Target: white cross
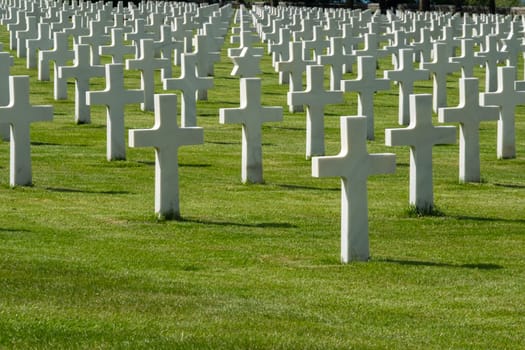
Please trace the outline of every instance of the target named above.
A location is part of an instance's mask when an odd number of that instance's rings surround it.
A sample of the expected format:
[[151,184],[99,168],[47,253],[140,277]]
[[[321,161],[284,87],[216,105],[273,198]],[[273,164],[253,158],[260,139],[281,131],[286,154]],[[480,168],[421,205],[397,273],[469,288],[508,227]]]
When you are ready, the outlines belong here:
[[341,177],[341,259],[344,264],[352,261],[367,261],[369,258],[368,215],[367,179],[370,175],[395,172],[395,154],[369,154],[367,150],[366,134],[367,128],[367,121],[365,116],[341,117],[341,152],[335,156],[312,157],[312,177]]
[[[289,60],[278,62],[276,66],[276,71],[282,72],[289,75],[289,92],[301,91],[303,87],[302,83],[303,81],[302,75],[306,70],[307,65],[315,64],[315,61],[308,61],[303,59],[303,55],[302,42],[289,42]],[[290,112],[302,112],[303,110],[302,105],[289,105]]]
[[263,183],[262,148],[262,124],[265,122],[274,122],[281,121],[283,117],[283,112],[281,107],[262,107],[261,102],[261,78],[240,78],[240,108],[220,108],[220,124],[242,124],[242,182]]
[[100,77],[104,76],[104,67],[99,65],[95,66],[91,65],[89,45],[77,44],[79,45],[74,45],[75,57],[73,66],[63,66],[59,67],[59,79],[67,80],[69,78],[75,78],[75,122],[78,124],[87,124],[91,122],[90,113],[90,108],[86,103],[86,92],[89,91],[89,85],[91,77]]
[[135,48],[129,45],[125,45],[124,38],[124,28],[111,28],[111,45],[104,45],[99,47],[99,55],[111,55],[113,63],[124,63],[124,57],[127,55],[131,55],[135,53]]
[[502,62],[508,57],[508,52],[500,51],[498,47],[498,37],[495,35],[487,35],[485,38],[485,50],[475,54],[477,55],[479,54],[484,57],[485,63],[485,92],[491,92],[496,91],[498,83],[497,74],[497,69],[498,63]]
[[[5,52],[0,52],[0,106],[6,106],[9,104],[10,92],[10,68],[14,63],[14,59],[9,53]],[[0,138],[4,141],[10,141],[10,125],[7,123],[0,123]]]
[[142,90],[127,90],[124,86],[124,68],[123,64],[109,64],[105,65],[106,87],[104,91],[93,91],[87,92],[86,101],[88,105],[105,105],[107,113],[107,151],[106,149],[107,160],[122,160],[126,159],[125,129],[124,120],[124,109],[127,104],[139,103],[143,101],[144,96]]
[[199,76],[196,64],[196,56],[191,54],[182,54],[181,71],[181,76],[178,78],[174,78],[164,79],[164,90],[181,90],[183,101],[182,99],[181,112],[181,123],[182,127],[195,126],[197,125],[197,115],[196,111],[197,93],[200,89],[210,89],[213,85],[213,78],[209,77],[203,77]]
[[442,123],[459,123],[460,127],[460,141],[459,178],[460,182],[481,182],[480,171],[479,127],[481,121],[497,120],[499,116],[499,108],[495,106],[480,106],[479,99],[479,82],[477,78],[461,78],[459,86],[460,88],[460,103],[458,107],[440,108],[438,112],[438,120]]
[[30,123],[38,121],[51,121],[53,118],[53,106],[31,106],[29,99],[29,76],[10,76],[9,83],[10,100],[9,105],[0,107],[0,123],[6,123],[10,124],[11,135],[10,150],[10,186],[20,185],[24,186],[32,184],[32,173],[30,143]]
[[439,108],[447,106],[447,75],[460,70],[460,66],[459,63],[451,62],[449,59],[449,54],[450,48],[444,43],[434,43],[433,50],[433,62],[422,62],[421,67],[430,71],[433,79],[433,108],[434,112],[437,112]]
[[346,54],[343,49],[343,37],[332,37],[330,40],[330,52],[326,55],[321,55],[317,57],[317,63],[323,65],[330,65],[330,90],[340,90],[342,78],[344,73],[350,71],[347,67],[351,67],[356,60],[356,56],[353,54]]
[[324,109],[326,105],[331,104],[343,103],[343,91],[326,91],[324,88],[324,67],[321,65],[311,65],[307,67],[307,87],[305,91],[297,92],[288,92],[287,98],[288,100],[288,105],[306,105],[307,126],[306,129],[306,158],[308,159],[314,155],[324,155],[325,150],[324,143]]
[[499,159],[516,158],[515,126],[515,112],[516,106],[525,104],[525,91],[517,91],[515,85],[516,67],[498,67],[498,87],[496,91],[484,93],[480,94],[480,101],[482,106],[499,106],[499,116],[497,132],[497,156]]
[[[155,70],[171,70],[171,62],[164,58],[155,58],[154,56],[153,39],[140,39],[140,56],[136,59],[126,59],[126,70],[139,70],[141,73],[141,88],[144,94],[144,101],[141,105],[141,109],[145,111],[152,111],[154,107],[155,79]],[[164,74],[161,75],[165,78],[170,78]]]
[[26,42],[27,50],[27,54],[26,69],[32,69],[37,68],[38,60],[38,51],[51,49],[53,44],[53,40],[51,38],[51,34],[49,24],[45,23],[38,23],[38,37],[34,39],[28,39]]
[[129,131],[129,147],[154,147],[156,156],[155,167],[155,212],[160,217],[168,219],[179,218],[180,216],[179,201],[178,170],[178,148],[185,145],[192,145],[204,143],[203,129],[199,127],[181,128],[177,125],[177,96],[173,94],[156,94],[154,99],[155,111],[155,126],[151,129],[137,129]]
[[485,58],[480,52],[476,53],[474,50],[474,39],[461,39],[461,55],[456,57],[451,57],[450,60],[452,62],[459,63],[461,67],[462,75],[463,78],[470,77],[474,77],[474,67],[478,66],[482,66],[485,62]]
[[421,212],[426,213],[430,213],[434,207],[433,195],[432,162],[432,146],[440,144],[452,144],[456,143],[456,126],[433,126],[432,121],[432,96],[429,94],[421,94],[419,95],[410,95],[410,123],[407,128],[399,129],[385,129],[385,144],[388,146],[397,146],[406,145],[410,146],[410,190],[409,203],[414,206]]
[[75,56],[75,52],[69,49],[68,37],[66,33],[60,32],[53,33],[54,48],[51,50],[44,50],[39,52],[38,73],[38,79],[44,81],[49,81],[49,62],[54,60],[53,68],[54,76],[53,80],[54,84],[54,100],[62,100],[67,99],[68,95],[67,88],[67,79],[59,79],[59,67],[64,66],[71,60],[73,60]]
[[357,78],[353,80],[345,80],[341,81],[341,87],[343,91],[348,92],[354,91],[358,93],[358,115],[367,117],[367,137],[370,141],[374,139],[374,111],[373,96],[377,91],[390,89],[390,80],[378,78],[376,76],[376,71],[377,61],[375,57],[369,56],[358,56],[357,67]]
[[410,121],[410,114],[409,97],[413,92],[414,85],[415,81],[426,80],[429,78],[429,71],[425,69],[414,69],[413,59],[414,53],[414,49],[400,49],[398,57],[398,68],[395,70],[390,70],[384,71],[384,77],[391,80],[399,82],[399,96],[398,121],[400,125],[408,125]]

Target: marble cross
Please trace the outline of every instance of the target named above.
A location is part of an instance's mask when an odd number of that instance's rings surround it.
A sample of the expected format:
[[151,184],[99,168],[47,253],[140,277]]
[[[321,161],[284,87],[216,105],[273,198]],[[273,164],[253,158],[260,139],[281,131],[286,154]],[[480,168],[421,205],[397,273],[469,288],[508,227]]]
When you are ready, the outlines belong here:
[[367,137],[370,141],[374,139],[374,111],[373,96],[377,91],[390,89],[390,80],[378,78],[376,76],[376,71],[377,61],[375,57],[369,56],[359,56],[357,66],[357,78],[353,80],[343,80],[341,83],[342,90],[346,92],[358,92],[358,115],[367,117]]
[[422,62],[421,67],[430,71],[433,81],[433,108],[434,112],[437,112],[439,108],[447,106],[447,75],[460,70],[460,64],[449,60],[449,56],[450,48],[444,43],[434,43],[433,50],[433,60],[430,62]]
[[369,154],[367,150],[366,134],[367,130],[367,119],[363,116],[355,117],[341,117],[341,150],[339,155],[334,156],[312,157],[312,177],[341,177],[341,262],[346,263],[353,261],[366,261],[370,258],[368,230],[368,209],[367,180],[370,175],[388,173],[394,173],[396,164],[394,154]]
[[73,66],[63,66],[59,67],[59,73],[58,78],[61,80],[66,80],[72,77],[75,81],[75,122],[78,124],[86,124],[91,123],[90,108],[86,103],[86,92],[89,91],[90,79],[94,77],[103,77],[105,71],[103,66],[99,65],[91,65],[90,53],[90,49],[89,45],[76,44],[78,45],[74,45],[75,57]]
[[397,69],[384,71],[384,77],[393,81],[398,82],[399,88],[399,96],[398,123],[401,125],[408,125],[410,121],[410,117],[409,96],[413,93],[414,83],[421,80],[427,80],[429,77],[429,71],[425,69],[414,69],[414,49],[400,49],[398,56],[398,62]]
[[68,98],[67,85],[67,79],[59,79],[59,67],[64,66],[71,60],[75,59],[75,53],[73,50],[69,50],[68,37],[66,33],[60,32],[55,32],[53,35],[54,46],[52,50],[43,50],[39,52],[38,69],[38,79],[44,81],[50,81],[49,73],[50,69],[49,65],[50,61],[54,62],[53,66],[54,98],[56,100],[64,100]]
[[325,155],[324,134],[324,110],[326,105],[333,104],[343,103],[343,92],[339,90],[335,91],[326,91],[324,88],[324,67],[321,65],[311,65],[307,67],[307,87],[305,91],[295,92],[288,92],[287,98],[288,100],[288,105],[306,105],[306,110],[307,124],[306,131],[306,157],[308,160],[312,156]]
[[197,96],[198,91],[204,89],[210,89],[213,85],[213,78],[209,77],[203,77],[199,76],[197,68],[197,57],[192,54],[182,54],[181,71],[181,76],[178,78],[174,78],[164,79],[163,86],[164,90],[181,90],[182,94],[181,117],[181,123],[182,127],[195,126],[197,125],[197,114],[196,110]]
[[87,105],[105,105],[107,114],[107,148],[106,152],[107,160],[126,160],[125,126],[124,121],[124,112],[126,104],[142,103],[144,96],[142,90],[127,90],[124,86],[124,64],[105,64],[106,88],[102,91],[93,91],[87,92],[86,101]]
[[499,108],[496,106],[481,106],[479,102],[479,80],[476,78],[461,78],[459,86],[460,88],[460,103],[458,107],[440,108],[438,112],[438,120],[442,123],[459,123],[460,127],[460,137],[459,180],[461,183],[481,181],[480,170],[480,153],[479,128],[482,121],[498,120],[499,116]]
[[[314,64],[316,62],[303,59],[303,53],[302,42],[290,42],[289,45],[289,59],[286,61],[277,62],[276,71],[289,75],[289,92],[301,91],[303,87],[303,74],[306,70],[306,66]],[[302,112],[303,109],[302,105],[289,105],[290,112]]]
[[[154,107],[155,79],[155,70],[167,70],[171,71],[171,63],[168,59],[162,58],[155,58],[154,56],[153,39],[140,39],[140,56],[135,59],[126,59],[126,70],[139,70],[141,74],[141,89],[144,95],[144,101],[141,105],[141,109],[145,111],[152,111]],[[171,78],[163,74],[161,75],[165,78]]]
[[167,219],[175,219],[180,218],[179,196],[178,161],[178,150],[180,146],[201,144],[204,142],[203,129],[199,127],[186,127],[180,128],[177,123],[177,96],[173,94],[156,94],[154,99],[155,113],[155,126],[151,129],[135,129],[129,131],[129,146],[133,148],[136,147],[155,147],[155,212],[159,217]]
[[242,124],[242,166],[241,177],[243,183],[263,183],[262,144],[262,124],[265,122],[274,122],[281,121],[283,117],[283,112],[281,107],[262,107],[261,100],[261,78],[240,78],[240,108],[221,108],[219,116],[221,124]]
[[516,106],[525,104],[525,91],[517,91],[515,86],[516,68],[509,65],[509,67],[498,67],[498,87],[496,91],[492,92],[481,93],[480,98],[481,105],[486,106],[499,106],[499,117],[497,131],[497,155],[498,159],[507,159],[516,157],[515,122],[515,114]]
[[19,185],[24,186],[28,186],[32,184],[32,172],[30,142],[30,123],[40,121],[51,121],[53,118],[53,106],[34,106],[30,104],[29,76],[10,76],[9,81],[10,103],[6,106],[0,106],[0,123],[5,124],[10,124],[11,137],[10,146],[10,185],[15,186]]
[[103,45],[99,47],[99,55],[109,55],[112,59],[112,63],[125,63],[125,55],[131,55],[135,53],[135,50],[134,46],[126,45],[124,41],[124,37],[125,33],[123,28],[111,28],[111,45]]
[[410,146],[410,168],[409,203],[417,208],[418,211],[424,213],[430,213],[434,207],[433,192],[432,149],[434,145],[443,144],[452,144],[456,143],[456,126],[433,126],[432,121],[432,96],[428,94],[410,95],[410,123],[407,128],[397,129],[385,129],[385,142],[387,146],[397,146],[406,145]]

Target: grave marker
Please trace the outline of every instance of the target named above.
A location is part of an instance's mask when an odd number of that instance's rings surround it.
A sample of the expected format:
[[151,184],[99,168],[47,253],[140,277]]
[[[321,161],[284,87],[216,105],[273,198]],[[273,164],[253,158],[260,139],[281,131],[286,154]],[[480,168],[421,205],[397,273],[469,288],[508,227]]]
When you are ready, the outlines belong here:
[[185,145],[192,145],[204,143],[203,129],[199,127],[181,128],[177,125],[177,96],[173,94],[156,94],[154,99],[155,111],[155,126],[151,129],[135,129],[129,131],[129,147],[155,147],[155,211],[158,216],[168,219],[176,218],[180,217],[179,199],[178,170],[178,148]]
[[378,78],[376,76],[376,71],[377,61],[375,57],[369,56],[358,56],[357,72],[357,78],[353,80],[343,80],[341,83],[341,87],[343,91],[348,92],[353,91],[358,93],[358,115],[367,117],[367,137],[370,141],[374,139],[374,111],[373,96],[377,91],[390,89],[390,80]]
[[459,86],[460,88],[460,103],[458,107],[439,108],[438,117],[440,123],[459,123],[460,127],[460,142],[459,177],[459,181],[463,183],[468,182],[481,182],[480,169],[480,155],[479,130],[480,122],[484,121],[497,120],[499,116],[499,111],[497,106],[480,106],[479,99],[479,82],[477,78],[461,78]]
[[326,105],[331,104],[343,103],[343,91],[328,91],[324,90],[324,67],[321,65],[307,66],[307,87],[305,91],[299,92],[288,92],[287,98],[288,100],[288,105],[306,105],[306,115],[307,119],[306,136],[306,158],[308,159],[312,156],[324,155],[325,151],[324,142],[324,109]]
[[459,63],[449,61],[449,54],[450,48],[444,43],[434,43],[433,50],[433,62],[422,62],[421,67],[430,71],[433,81],[433,108],[434,112],[437,112],[439,108],[447,106],[447,75],[460,70],[460,66]]
[[29,76],[10,76],[9,81],[10,103],[6,106],[0,106],[0,123],[6,123],[10,124],[11,139],[10,144],[10,185],[15,186],[19,185],[24,186],[28,186],[32,184],[32,172],[30,142],[30,123],[38,121],[51,121],[53,118],[53,106],[34,106],[30,104],[29,98],[30,94],[29,87]]
[[73,66],[63,66],[59,67],[59,80],[66,80],[72,77],[75,81],[75,122],[78,124],[87,124],[91,122],[90,112],[90,108],[86,103],[86,93],[89,89],[90,79],[94,77],[102,77],[105,73],[104,66],[99,66],[91,65],[90,52],[89,45],[76,44],[78,45],[74,45],[75,57]]
[[341,177],[341,262],[346,263],[353,261],[367,261],[369,258],[368,215],[367,179],[370,175],[395,172],[395,154],[369,154],[366,147],[367,119],[363,116],[341,117],[341,152],[335,156],[312,157],[312,177]]
[[[155,58],[154,56],[153,39],[140,39],[140,54],[138,58],[134,59],[126,59],[126,70],[139,70],[141,74],[141,89],[144,95],[144,101],[141,105],[141,109],[145,111],[153,111],[154,107],[155,79],[155,70],[161,70],[164,72],[167,70],[171,71],[171,62],[164,58]],[[163,73],[162,76],[165,79],[170,77]]]
[[262,144],[262,124],[265,122],[274,122],[281,121],[283,117],[282,107],[262,107],[261,102],[261,78],[240,78],[240,108],[220,108],[220,124],[231,124],[238,123],[242,124],[242,182],[259,183],[263,183]]
[[406,145],[410,146],[410,190],[409,203],[414,206],[421,212],[430,213],[434,207],[433,195],[432,162],[432,146],[440,144],[451,144],[456,143],[456,126],[441,126],[435,127],[432,123],[432,96],[428,94],[422,94],[420,95],[410,95],[410,123],[407,128],[399,129],[385,129],[385,144],[388,146],[397,146]]
[[209,77],[200,77],[198,74],[196,56],[191,54],[182,54],[181,71],[181,76],[178,78],[174,78],[164,79],[164,90],[181,90],[182,96],[183,98],[181,108],[181,123],[182,127],[195,126],[197,125],[196,110],[197,94],[200,89],[210,89],[213,85],[213,78]]
[[390,70],[384,71],[384,77],[391,80],[398,82],[399,90],[398,124],[403,125],[408,125],[410,122],[410,113],[409,96],[413,93],[414,83],[420,80],[427,80],[429,77],[429,71],[425,69],[414,69],[413,61],[414,51],[413,49],[400,49],[398,57],[398,68],[394,70]]
[[105,64],[106,89],[102,91],[93,91],[87,92],[86,101],[87,105],[105,105],[107,114],[107,148],[106,155],[108,161],[126,159],[125,129],[124,120],[124,111],[127,104],[141,103],[144,97],[142,90],[127,90],[124,86],[124,64]]
[[516,67],[498,67],[498,87],[496,91],[484,93],[480,94],[480,101],[482,106],[499,106],[499,115],[497,131],[497,155],[498,159],[508,159],[516,157],[515,122],[515,112],[516,106],[525,104],[525,91],[517,91],[515,85]]

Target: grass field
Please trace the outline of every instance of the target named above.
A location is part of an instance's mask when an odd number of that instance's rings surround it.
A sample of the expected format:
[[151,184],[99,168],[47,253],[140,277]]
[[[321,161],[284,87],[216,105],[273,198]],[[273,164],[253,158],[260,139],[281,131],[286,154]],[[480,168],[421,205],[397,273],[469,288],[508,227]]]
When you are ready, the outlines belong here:
[[[35,70],[25,70],[25,61],[17,58],[11,74],[31,75],[31,101],[35,104],[54,104],[55,121],[31,125],[34,186],[9,188],[9,144],[0,144],[0,349],[52,348],[317,349],[525,349],[525,213],[525,108],[517,108],[517,160],[496,160],[496,122],[481,124],[481,169],[483,180],[480,184],[458,184],[458,145],[434,147],[434,176],[435,202],[442,215],[414,216],[408,205],[408,147],[385,147],[384,128],[397,127],[397,88],[376,94],[376,140],[369,143],[369,152],[393,152],[397,154],[396,174],[371,177],[368,184],[371,260],[367,263],[340,264],[340,179],[313,179],[310,161],[305,159],[305,113],[287,113],[286,86],[281,86],[267,56],[262,59],[263,103],[267,106],[284,106],[284,122],[263,125],[264,185],[245,185],[240,182],[241,126],[218,124],[219,108],[239,106],[239,79],[229,75],[233,66],[224,52],[215,68],[215,83],[208,100],[198,102],[198,124],[204,128],[205,145],[182,147],[179,152],[181,221],[158,220],[154,214],[154,149],[128,149],[127,161],[105,161],[105,109],[99,106],[92,108],[92,124],[74,125],[73,83],[68,101],[53,101],[53,82],[38,82]],[[357,113],[356,96],[347,92],[345,104],[328,107],[326,119],[326,155],[338,154],[340,148],[339,117]],[[127,107],[126,128],[152,128],[154,114],[142,112],[135,105]],[[455,107],[458,99],[458,74],[449,77],[449,105]],[[127,85],[138,89],[137,73],[129,71]],[[430,82],[420,82],[416,92],[431,92]],[[5,28],[0,28],[0,41],[9,48]],[[102,90],[105,81],[94,79],[93,90]],[[390,62],[381,61],[381,69],[390,68]]]

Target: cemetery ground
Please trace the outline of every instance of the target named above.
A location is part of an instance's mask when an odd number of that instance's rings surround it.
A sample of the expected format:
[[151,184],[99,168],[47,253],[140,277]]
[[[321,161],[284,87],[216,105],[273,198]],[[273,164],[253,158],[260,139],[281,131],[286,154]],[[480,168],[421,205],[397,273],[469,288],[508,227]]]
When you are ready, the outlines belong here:
[[[481,184],[458,184],[458,144],[434,147],[434,192],[437,211],[431,215],[419,215],[408,207],[409,147],[385,147],[383,129],[397,127],[397,88],[375,95],[376,140],[369,143],[369,152],[396,152],[397,169],[394,175],[374,176],[368,181],[371,260],[367,263],[340,264],[340,178],[312,178],[310,161],[305,159],[305,113],[287,113],[286,98],[287,86],[278,85],[278,74],[273,72],[269,55],[262,58],[263,105],[284,107],[284,122],[263,124],[264,185],[241,184],[241,126],[218,124],[219,108],[239,107],[239,79],[229,75],[233,66],[225,53],[225,44],[208,101],[198,101],[198,125],[204,127],[205,145],[186,146],[179,149],[181,221],[158,220],[154,215],[154,153],[153,148],[127,149],[127,161],[105,161],[105,108],[92,107],[92,124],[74,125],[73,82],[69,82],[69,101],[53,101],[52,82],[38,82],[35,70],[25,70],[23,60],[16,59],[11,75],[30,74],[32,104],[54,104],[54,120],[31,125],[33,186],[9,188],[9,143],[0,144],[0,348],[69,348],[376,349],[512,349],[522,347],[525,334],[525,108],[519,106],[516,119],[517,159],[496,160],[496,122],[484,122],[481,127]],[[345,104],[326,108],[326,155],[336,155],[340,151],[339,116],[357,114],[356,96],[347,92]],[[134,105],[126,108],[126,128],[152,128],[153,116]],[[449,106],[457,106],[459,73],[449,77]],[[138,73],[130,71],[126,82],[130,88],[140,88]],[[431,81],[416,84],[416,92],[431,92]],[[92,90],[104,89],[104,79],[93,79]],[[6,31],[1,28],[0,39],[7,48]],[[381,61],[381,67],[392,67],[388,61]]]

